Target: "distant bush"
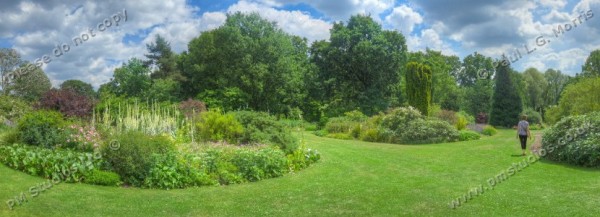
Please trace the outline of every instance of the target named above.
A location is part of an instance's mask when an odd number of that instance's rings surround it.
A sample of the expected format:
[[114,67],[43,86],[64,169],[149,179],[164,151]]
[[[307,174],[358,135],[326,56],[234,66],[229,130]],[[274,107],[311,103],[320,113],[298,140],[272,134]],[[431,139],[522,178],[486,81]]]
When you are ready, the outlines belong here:
[[175,150],[174,146],[169,138],[162,136],[149,136],[143,133],[135,131],[128,131],[117,135],[105,142],[102,148],[102,151],[106,160],[112,169],[114,171],[119,174],[124,182],[136,186],[141,186],[154,164],[153,154],[165,154]]
[[203,112],[207,111],[207,109],[205,103],[201,101],[191,99],[187,99],[189,100],[183,101],[179,104],[179,108],[180,110],[185,116],[188,119],[198,115]]
[[457,122],[458,118],[456,112],[449,110],[441,110],[437,112],[436,111],[435,116],[439,119],[447,122],[451,125],[455,125]]
[[95,104],[94,99],[85,95],[77,93],[77,92],[71,89],[63,89],[59,90],[53,89],[45,93],[40,99],[38,107],[40,108],[58,111],[64,115],[68,117],[88,117],[92,114]]
[[600,167],[600,112],[593,112],[585,115],[573,116],[569,116],[564,118],[544,132],[542,142],[542,146],[546,153],[544,158],[558,162],[564,162],[569,164],[587,167]]
[[464,141],[475,140],[480,139],[481,136],[480,135],[478,132],[476,132],[468,130],[462,130],[460,131],[459,132],[459,141]]
[[539,112],[536,111],[530,108],[526,108],[521,114],[521,115],[525,115],[527,116],[527,120],[531,125],[536,124],[541,124],[542,122],[542,117]]
[[464,116],[460,115],[459,115],[456,122],[454,126],[455,126],[456,129],[460,131],[461,130],[465,129],[467,127],[468,123],[468,121]]
[[204,141],[227,141],[228,143],[237,144],[243,134],[244,130],[242,124],[239,123],[232,114],[224,114],[219,111],[209,111],[201,114],[199,122],[195,125],[197,126],[198,138]]
[[487,113],[481,112],[479,113],[478,113],[475,119],[477,124],[486,124],[488,123],[489,117]]
[[276,120],[273,116],[263,112],[243,111],[231,112],[235,118],[244,128],[239,141],[242,143],[258,143],[275,145],[285,152],[291,153],[298,148],[298,141],[292,135],[288,127],[281,122]]
[[24,115],[19,122],[18,127],[20,138],[20,140],[29,145],[42,146],[48,148],[60,145],[65,142],[65,136],[62,130],[60,130],[69,124],[63,118],[62,114],[54,111],[48,111],[40,110]]
[[18,143],[21,141],[19,139],[20,135],[18,129],[14,128],[7,128],[3,130],[1,128],[0,131],[0,145],[9,145],[13,144]]
[[0,123],[7,123],[13,125],[10,123],[16,123],[23,115],[31,112],[32,110],[31,106],[27,102],[15,97],[4,95],[0,95]]
[[484,127],[481,133],[481,134],[489,136],[493,136],[493,135],[497,134],[497,129],[490,125],[488,125]]
[[95,185],[112,186],[117,186],[121,184],[120,176],[116,173],[108,171],[103,171],[101,170],[96,169],[89,171],[84,177],[83,182],[86,183]]
[[439,120],[430,120],[420,119],[415,121],[411,122],[409,128],[403,129],[401,134],[402,136],[399,140],[403,143],[413,143],[417,144],[424,143],[429,143],[452,142],[458,140],[459,134],[457,130],[446,122]]

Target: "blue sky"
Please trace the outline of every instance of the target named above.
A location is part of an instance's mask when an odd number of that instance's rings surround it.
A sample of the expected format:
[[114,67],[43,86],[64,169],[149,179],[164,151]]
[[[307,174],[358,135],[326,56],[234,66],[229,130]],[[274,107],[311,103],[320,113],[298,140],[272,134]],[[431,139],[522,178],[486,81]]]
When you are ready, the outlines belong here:
[[[519,53],[521,57],[512,65],[516,70],[522,71],[529,67],[535,67],[542,71],[551,68],[573,75],[581,71],[581,66],[591,51],[600,48],[600,0],[569,1],[565,0],[520,0],[498,1],[463,0],[422,0],[404,1],[382,0],[342,0],[334,1],[312,0],[231,0],[209,1],[192,0],[130,1],[113,0],[101,1],[84,1],[70,0],[56,1],[34,0],[25,1],[3,0],[0,4],[0,47],[16,48],[24,60],[33,61],[46,55],[52,60],[43,67],[55,86],[68,79],[78,79],[91,83],[96,87],[110,79],[115,68],[132,57],[143,58],[146,52],[145,44],[150,43],[157,33],[169,40],[176,53],[185,51],[189,41],[205,31],[220,27],[226,19],[226,14],[237,11],[258,13],[265,18],[276,22],[285,32],[305,37],[311,42],[317,40],[328,40],[332,22],[345,21],[353,14],[370,14],[383,28],[398,31],[405,35],[410,52],[428,49],[438,50],[447,55],[456,55],[462,58],[475,52],[499,59],[502,54],[511,55]],[[88,33],[93,28],[95,35],[79,46],[74,46],[72,39]],[[106,20],[111,23],[115,16],[121,17],[119,26],[113,25],[100,32],[98,25]],[[53,55],[54,48],[64,44],[70,45],[70,50],[59,56]],[[553,34],[560,28],[570,28],[557,36]],[[525,47],[536,50],[528,54]],[[124,21],[125,11],[128,17]]]

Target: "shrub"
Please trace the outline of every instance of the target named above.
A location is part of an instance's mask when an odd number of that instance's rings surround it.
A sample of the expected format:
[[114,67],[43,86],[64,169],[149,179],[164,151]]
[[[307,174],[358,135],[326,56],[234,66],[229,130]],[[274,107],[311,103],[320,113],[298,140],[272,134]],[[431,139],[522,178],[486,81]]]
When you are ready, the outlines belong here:
[[381,122],[381,127],[389,129],[393,131],[399,131],[408,127],[411,122],[422,119],[423,118],[420,112],[412,107],[402,107],[400,108],[396,108],[389,111],[382,117]]
[[455,126],[456,129],[460,131],[461,130],[465,129],[468,124],[468,122],[466,118],[464,116],[460,115],[461,116],[458,116],[457,120],[454,126]]
[[197,124],[198,134],[198,138],[199,138],[205,141],[226,141],[230,143],[238,143],[240,138],[243,134],[243,127],[235,118],[232,114],[223,114],[219,111],[209,111],[201,114],[200,120]]
[[201,101],[195,100],[191,99],[189,99],[180,103],[179,106],[180,111],[184,114],[187,119],[192,118],[196,115],[198,115],[203,112],[207,111],[205,103]]
[[59,145],[65,141],[65,136],[62,132],[61,128],[64,128],[67,124],[60,113],[53,111],[48,111],[40,110],[24,115],[19,122],[18,127],[20,134],[20,140],[31,145],[47,147],[47,148]]
[[120,175],[124,182],[136,186],[141,186],[144,180],[148,174],[154,163],[153,154],[164,154],[175,150],[174,146],[169,138],[164,136],[150,136],[140,132],[134,131],[127,131],[117,135],[111,140],[107,140],[102,147],[102,151],[108,164],[116,173]]
[[373,142],[378,142],[385,141],[379,130],[380,129],[374,128],[370,129],[368,129],[362,132],[360,136],[360,140],[364,141]]
[[232,157],[232,162],[238,169],[244,179],[252,182],[261,180],[261,179],[277,177],[281,176],[288,170],[287,166],[288,166],[284,153],[280,150],[269,148],[265,148],[254,151],[256,150],[244,149],[237,149],[233,158]]
[[330,138],[346,140],[352,140],[353,138],[350,134],[344,133],[329,133],[331,134],[327,134],[326,137]]
[[301,170],[302,169],[307,167],[312,164],[317,162],[321,157],[320,153],[316,150],[311,149],[307,149],[303,146],[301,146],[301,147],[288,156],[287,154],[287,161],[288,167],[292,172]]
[[334,118],[330,118],[328,122],[325,125],[325,130],[329,133],[350,133],[350,131],[360,122],[354,121],[346,117],[336,117]]
[[480,135],[478,132],[476,132],[468,130],[462,130],[460,131],[459,132],[459,141],[464,141],[475,140],[480,139],[481,136]]
[[52,89],[44,94],[39,101],[38,107],[40,108],[58,111],[64,115],[68,117],[89,117],[92,113],[95,105],[95,101],[90,97],[80,94],[75,91],[71,89],[61,89],[63,90]]
[[446,122],[438,120],[429,120],[419,119],[410,123],[408,128],[402,130],[400,141],[403,143],[429,143],[450,142],[458,140],[459,134],[457,130]]
[[66,137],[64,142],[63,147],[77,149],[77,150],[90,152],[98,148],[102,142],[100,133],[92,126],[83,126],[76,124],[72,124],[62,129],[63,133]]
[[486,113],[482,112],[481,112],[477,114],[476,121],[477,124],[487,124],[489,119],[489,117]]
[[566,117],[545,131],[542,140],[542,146],[546,153],[543,157],[558,162],[564,162],[569,164],[587,167],[600,167],[600,112],[594,112],[584,115]]
[[456,125],[458,120],[457,114],[453,111],[447,110],[440,110],[439,112],[435,113],[435,117],[436,117],[441,120],[445,121],[452,125]]
[[542,118],[539,112],[536,111],[530,108],[526,108],[521,114],[522,115],[526,115],[527,117],[528,122],[532,125],[537,124],[541,124],[542,122]]
[[490,125],[488,125],[484,127],[481,133],[481,134],[489,136],[493,136],[493,135],[497,134],[497,129]]
[[277,146],[286,153],[291,153],[298,148],[298,141],[292,135],[288,127],[283,123],[278,121],[272,116],[264,112],[242,111],[232,113],[235,118],[242,125],[244,129],[239,140],[242,143],[257,143],[268,144]]
[[178,162],[176,154],[172,152],[161,154],[152,154],[152,166],[149,171],[147,177],[146,176],[143,183],[143,187],[154,188],[172,189],[179,188],[184,188],[193,185],[194,179],[187,173],[192,171],[191,169],[182,164]]
[[9,145],[14,144],[20,142],[19,139],[20,134],[19,133],[18,129],[14,128],[7,128],[7,129],[0,133],[0,145]]
[[15,123],[25,114],[30,113],[32,109],[30,105],[26,102],[18,98],[10,96],[4,95],[0,95],[0,117],[4,117],[0,119],[1,123],[8,123],[8,125],[13,125],[10,123]]
[[67,182],[78,182],[82,180],[89,171],[99,168],[102,163],[102,157],[98,154],[75,152],[70,150],[52,149],[15,144],[7,146],[0,146],[0,162],[11,168],[25,172],[30,174]]
[[120,176],[116,173],[108,171],[104,171],[96,169],[89,171],[84,177],[83,182],[86,183],[95,185],[112,186],[119,186],[121,183]]

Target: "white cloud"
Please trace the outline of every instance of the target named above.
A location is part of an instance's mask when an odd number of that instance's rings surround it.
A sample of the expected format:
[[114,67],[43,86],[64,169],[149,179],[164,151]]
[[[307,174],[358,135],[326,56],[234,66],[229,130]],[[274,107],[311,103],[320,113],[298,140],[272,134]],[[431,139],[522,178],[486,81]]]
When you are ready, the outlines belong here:
[[410,35],[413,30],[415,25],[420,24],[424,21],[421,15],[405,5],[400,6],[393,9],[392,13],[385,18],[385,22],[390,25],[395,29],[398,30],[405,35]]
[[300,11],[284,11],[275,9],[263,4],[249,2],[242,0],[228,8],[228,12],[234,12],[238,11],[243,12],[257,12],[265,19],[276,22],[278,26],[284,30],[285,32],[307,38],[309,42],[317,40],[329,40],[329,31],[332,25],[322,20],[312,18],[307,14]]

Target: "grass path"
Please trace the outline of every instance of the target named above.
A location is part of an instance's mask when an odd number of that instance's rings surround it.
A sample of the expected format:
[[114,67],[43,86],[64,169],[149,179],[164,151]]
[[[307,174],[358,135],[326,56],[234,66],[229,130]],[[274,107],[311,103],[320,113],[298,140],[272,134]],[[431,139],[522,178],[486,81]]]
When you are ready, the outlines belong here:
[[[525,158],[517,156],[521,150],[512,130],[501,130],[498,135],[467,142],[427,145],[405,145],[383,144],[323,138],[304,133],[308,146],[319,150],[322,154],[322,161],[296,174],[289,174],[284,177],[231,186],[194,188],[168,191],[130,188],[121,188],[61,183],[33,198],[26,192],[30,187],[45,180],[0,165],[0,216],[594,216],[600,212],[600,169],[589,169],[569,166],[543,161],[532,164],[490,190],[455,209],[449,209],[448,202],[480,184],[486,185],[486,180]],[[10,211],[4,202],[21,193],[25,192],[28,202]]]

